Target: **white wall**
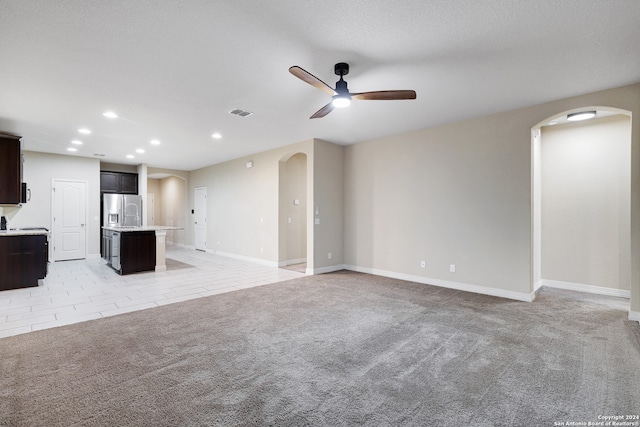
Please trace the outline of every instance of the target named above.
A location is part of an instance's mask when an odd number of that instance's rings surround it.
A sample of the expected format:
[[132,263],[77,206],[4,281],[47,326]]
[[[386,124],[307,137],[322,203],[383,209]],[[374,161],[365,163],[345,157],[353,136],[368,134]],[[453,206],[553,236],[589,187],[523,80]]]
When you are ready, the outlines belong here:
[[100,252],[101,233],[100,226],[100,163],[98,159],[41,153],[28,151],[24,151],[24,161],[23,178],[31,190],[31,201],[25,204],[20,208],[9,208],[14,210],[10,217],[10,227],[29,226],[44,226],[51,230],[52,208],[52,180],[57,179],[79,180],[87,183],[86,201],[88,206],[87,211],[87,256],[99,256]]
[[621,226],[629,220],[630,148],[630,117],[622,115],[542,128],[542,269],[543,279],[586,285],[629,290],[629,283],[620,281],[621,254],[629,250],[629,236]]

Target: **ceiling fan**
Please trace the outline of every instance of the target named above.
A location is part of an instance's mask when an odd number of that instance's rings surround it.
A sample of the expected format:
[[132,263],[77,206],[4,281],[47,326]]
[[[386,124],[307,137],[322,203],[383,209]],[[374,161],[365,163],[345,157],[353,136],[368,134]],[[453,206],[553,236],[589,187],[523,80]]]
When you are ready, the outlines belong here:
[[346,81],[342,78],[349,73],[349,65],[346,63],[337,63],[334,67],[334,73],[341,77],[336,83],[335,90],[324,82],[305,70],[298,66],[293,66],[288,69],[294,76],[332,96],[332,101],[323,107],[311,116],[311,119],[324,117],[335,108],[340,108],[348,106],[351,100],[389,100],[416,99],[416,92],[412,90],[399,90],[377,91],[354,93],[349,92]]

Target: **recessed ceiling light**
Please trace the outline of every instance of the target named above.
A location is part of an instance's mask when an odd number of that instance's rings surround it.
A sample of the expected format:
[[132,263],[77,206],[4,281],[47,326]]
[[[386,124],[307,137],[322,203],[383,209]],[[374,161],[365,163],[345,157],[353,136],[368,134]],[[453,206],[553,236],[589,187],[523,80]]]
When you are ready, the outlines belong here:
[[133,155],[129,154],[125,156],[129,159],[131,159],[135,158]]
[[77,145],[83,145],[83,142],[79,140],[72,140],[71,143]]
[[118,116],[115,112],[109,111],[103,113],[103,116],[108,118],[113,119],[117,118]]
[[90,130],[86,128],[82,128],[78,129],[78,132],[86,135],[91,134],[91,130]]
[[153,145],[160,145],[161,142],[159,140],[155,139],[154,139],[149,142]]
[[596,111],[582,111],[584,112],[580,112],[572,113],[567,115],[567,120],[572,121],[578,121],[590,119],[596,116]]
[[549,122],[548,121],[547,125],[556,125],[558,122],[558,120],[553,120]]
[[211,135],[212,138],[217,139],[218,139],[222,138],[222,135],[220,133],[216,132]]
[[143,149],[139,148],[135,150],[137,151],[136,152],[140,154],[144,153],[146,151]]
[[76,152],[77,150],[77,149],[72,147],[68,147],[67,150],[68,151],[72,152]]

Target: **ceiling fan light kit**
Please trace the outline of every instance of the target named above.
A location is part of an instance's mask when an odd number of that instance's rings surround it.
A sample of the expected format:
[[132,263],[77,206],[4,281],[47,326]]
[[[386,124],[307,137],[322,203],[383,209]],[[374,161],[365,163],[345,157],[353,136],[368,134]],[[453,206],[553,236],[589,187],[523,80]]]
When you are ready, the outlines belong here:
[[416,99],[416,92],[412,90],[402,90],[376,91],[357,93],[350,93],[346,81],[342,78],[349,73],[349,65],[346,63],[337,63],[334,67],[334,71],[340,78],[336,83],[335,89],[305,70],[298,66],[293,66],[288,69],[294,76],[332,96],[332,101],[313,114],[310,118],[320,118],[325,116],[335,108],[343,108],[349,106],[352,99],[361,100],[389,100]]

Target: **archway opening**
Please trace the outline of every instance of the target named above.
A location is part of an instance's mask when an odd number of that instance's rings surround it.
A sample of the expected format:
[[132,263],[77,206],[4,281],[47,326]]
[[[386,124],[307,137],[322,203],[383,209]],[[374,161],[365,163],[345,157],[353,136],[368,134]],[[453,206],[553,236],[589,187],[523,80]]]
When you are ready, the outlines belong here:
[[307,263],[307,213],[309,201],[307,194],[307,154],[297,152],[286,156],[280,161],[279,168],[279,220],[278,243],[278,265],[282,267],[306,273]]
[[[587,107],[560,113],[546,119],[532,128],[532,292],[543,286],[560,288],[629,298],[631,281],[630,246],[631,121],[630,112],[609,107]],[[595,118],[579,122],[566,121],[569,115],[581,111],[597,111]]]

